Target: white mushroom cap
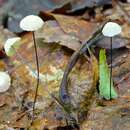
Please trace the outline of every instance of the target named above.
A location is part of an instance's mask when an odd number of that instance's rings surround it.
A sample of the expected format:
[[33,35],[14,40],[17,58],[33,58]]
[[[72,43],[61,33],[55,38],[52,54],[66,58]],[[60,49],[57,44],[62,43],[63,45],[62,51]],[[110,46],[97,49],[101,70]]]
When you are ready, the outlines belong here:
[[20,43],[21,39],[20,37],[12,37],[14,38],[10,38],[5,42],[4,47],[5,51],[8,56],[13,56],[15,54],[15,50],[13,49],[18,49],[20,47]]
[[26,31],[35,31],[42,27],[44,23],[42,19],[38,16],[34,15],[29,15],[25,17],[20,21],[20,28]]
[[5,72],[0,72],[0,92],[4,92],[8,90],[11,84],[11,79],[9,75]]
[[121,26],[118,24],[114,22],[109,22],[105,24],[102,31],[103,35],[108,37],[112,37],[119,34],[120,32],[121,34]]

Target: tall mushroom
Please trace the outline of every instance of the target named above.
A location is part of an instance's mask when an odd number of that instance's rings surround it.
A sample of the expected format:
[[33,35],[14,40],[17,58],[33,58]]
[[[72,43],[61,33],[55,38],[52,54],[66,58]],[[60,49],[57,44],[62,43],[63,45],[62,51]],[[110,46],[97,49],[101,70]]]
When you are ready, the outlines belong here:
[[36,104],[38,90],[39,84],[39,66],[38,55],[36,42],[35,35],[35,31],[39,29],[43,26],[44,22],[43,21],[39,16],[33,15],[29,15],[25,17],[20,21],[20,28],[24,30],[24,31],[28,31],[32,32],[33,42],[34,40],[35,55],[36,60],[37,72],[37,78],[36,91],[34,99],[33,110],[33,116],[32,120],[33,122],[35,107],[35,102]]
[[107,22],[104,26],[104,27],[102,31],[103,35],[107,37],[110,37],[110,44],[111,42],[110,47],[110,51],[111,59],[110,74],[110,100],[111,98],[111,93],[112,79],[112,40],[113,42],[112,38],[120,33],[121,33],[121,26],[118,24],[114,22]]

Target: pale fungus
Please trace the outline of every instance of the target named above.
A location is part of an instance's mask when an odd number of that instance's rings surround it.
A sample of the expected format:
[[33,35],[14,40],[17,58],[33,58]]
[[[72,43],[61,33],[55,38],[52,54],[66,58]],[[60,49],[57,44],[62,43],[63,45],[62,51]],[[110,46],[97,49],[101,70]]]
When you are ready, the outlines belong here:
[[[20,24],[20,28],[24,30],[24,31],[28,31],[32,32],[33,41],[34,41],[35,56],[36,60],[37,72],[37,80],[36,91],[34,99],[33,110],[33,118],[34,116],[35,104],[37,99],[37,95],[39,86],[39,79],[40,81],[39,77],[40,79],[39,72],[39,62],[38,57],[37,46],[35,36],[35,32],[33,32],[39,29],[43,26],[44,22],[43,21],[39,16],[33,15],[29,15],[25,17],[21,20]],[[32,117],[32,121],[33,123],[33,119]]]
[[107,37],[110,37],[110,44],[111,42],[110,47],[110,60],[111,58],[110,65],[110,101],[112,96],[111,93],[112,79],[112,37],[113,37],[121,33],[121,29],[122,30],[120,25],[114,22],[107,22],[104,26],[102,30],[102,34]]
[[20,46],[20,44],[21,38],[19,37],[15,37],[11,38],[7,39],[7,40],[4,45],[4,49],[6,54],[8,55],[6,56],[13,56],[15,53],[16,52],[15,49],[17,50]]
[[42,19],[38,16],[34,15],[29,15],[25,17],[20,21],[20,28],[26,31],[35,31],[42,27],[44,23]]
[[0,71],[0,92],[3,93],[1,92],[6,92],[9,88],[11,84],[11,79],[8,73]]

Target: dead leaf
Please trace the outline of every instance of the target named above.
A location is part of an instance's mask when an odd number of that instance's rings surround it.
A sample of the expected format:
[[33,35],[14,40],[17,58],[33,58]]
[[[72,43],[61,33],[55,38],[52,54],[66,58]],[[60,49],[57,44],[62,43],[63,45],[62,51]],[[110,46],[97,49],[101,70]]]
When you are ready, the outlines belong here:
[[77,50],[80,46],[80,44],[78,38],[77,38],[74,36],[72,36],[64,32],[59,26],[57,22],[53,20],[54,21],[49,21],[45,22],[44,27],[40,30],[36,32],[36,34],[37,40],[41,40],[39,41],[43,40],[44,43],[50,43],[48,44],[59,43],[61,45],[65,46],[72,49],[73,50]]
[[97,24],[95,23],[89,22],[82,20],[76,19],[78,18],[63,15],[49,14],[51,15],[55,18],[58,23],[65,33],[69,34],[70,36],[74,36],[78,38],[81,42],[84,42],[93,34],[97,27]]
[[[54,42],[63,41],[58,43],[69,48],[73,50],[77,50],[81,45],[80,42],[83,43],[87,41],[92,34],[96,31],[98,24],[96,23],[88,22],[84,20],[80,20],[74,17],[67,16],[63,15],[58,15],[51,13],[47,13],[43,12],[43,16],[47,17],[50,19],[54,19],[56,20],[54,24],[54,22],[50,22],[48,23],[53,25],[52,29],[48,27],[52,26],[46,25],[38,35],[37,33],[37,37],[40,37],[40,39],[48,39],[43,42]],[[120,35],[122,36],[117,36],[113,38],[113,49],[117,49],[129,45],[129,39],[127,38],[123,38],[124,35]],[[96,47],[97,46],[107,49],[110,49],[110,39],[106,37],[104,37],[96,43]],[[68,35],[68,37],[64,36],[66,35]],[[62,39],[60,38],[59,37],[59,36],[63,38]],[[123,32],[122,34],[124,34]],[[51,33],[51,37],[50,35]],[[54,32],[56,33],[53,33]],[[64,35],[63,34],[64,32]]]

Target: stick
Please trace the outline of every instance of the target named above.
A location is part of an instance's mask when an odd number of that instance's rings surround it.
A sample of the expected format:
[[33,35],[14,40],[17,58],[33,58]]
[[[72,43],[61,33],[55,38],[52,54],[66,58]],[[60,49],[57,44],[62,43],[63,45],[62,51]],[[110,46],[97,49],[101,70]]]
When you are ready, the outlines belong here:
[[71,57],[69,62],[64,72],[64,73],[60,86],[59,95],[60,99],[63,104],[71,104],[70,98],[68,92],[68,76],[74,66],[78,60],[80,56],[86,52],[88,48],[89,47],[94,44],[103,37],[102,33],[102,29],[105,24],[103,24],[103,26],[97,30],[87,42],[82,45],[80,49],[75,52],[74,53]]

